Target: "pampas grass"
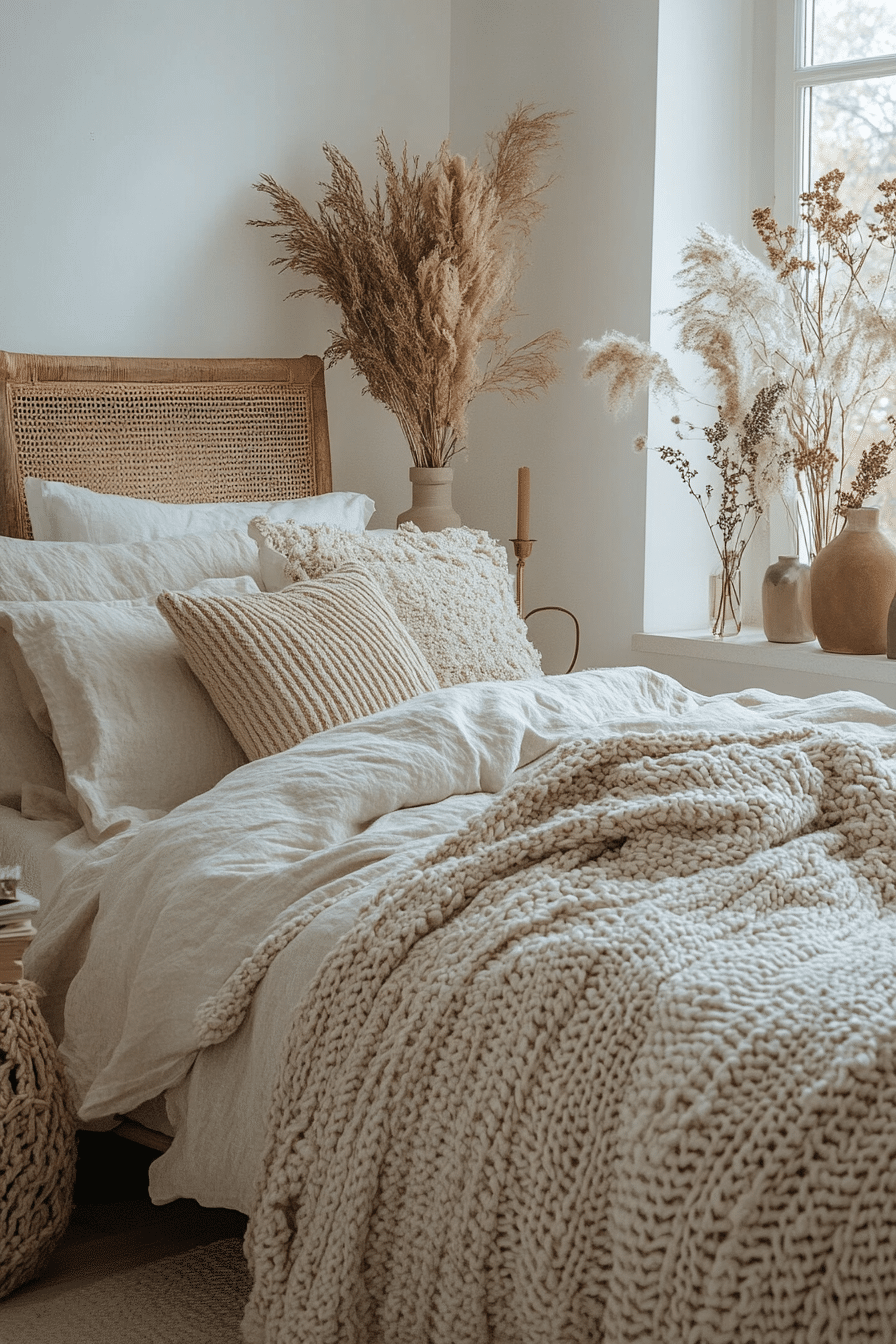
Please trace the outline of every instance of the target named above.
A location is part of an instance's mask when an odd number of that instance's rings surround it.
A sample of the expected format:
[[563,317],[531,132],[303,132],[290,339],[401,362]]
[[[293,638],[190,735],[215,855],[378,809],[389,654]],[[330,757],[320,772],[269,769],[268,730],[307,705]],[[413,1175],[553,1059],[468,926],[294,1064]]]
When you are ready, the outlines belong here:
[[404,151],[397,161],[383,133],[377,138],[377,159],[384,176],[368,201],[356,170],[338,148],[323,146],[332,175],[314,215],[272,178],[264,174],[256,187],[270,197],[276,217],[249,223],[275,229],[285,252],[272,263],[316,278],[317,285],[293,291],[290,297],[312,294],[340,307],[342,317],[324,357],[330,366],[346,356],[366,383],[365,390],[396,414],[416,466],[444,466],[465,442],[468,404],[481,392],[495,390],[512,399],[535,397],[560,375],[553,354],[566,343],[555,329],[513,349],[508,328],[517,314],[513,299],[531,229],[545,209],[543,195],[551,180],[539,179],[541,158],[557,147],[558,112],[536,113],[531,105],[519,105],[500,130],[487,138],[488,161],[468,163],[443,143],[435,160],[422,167]]
[[[803,229],[779,226],[768,208],[757,209],[751,217],[766,250],[767,262],[703,224],[682,250],[682,266],[675,278],[687,297],[671,311],[678,333],[678,349],[699,355],[718,394],[718,418],[742,435],[762,393],[778,387],[770,435],[763,449],[765,482],[775,480],[804,554],[814,555],[839,532],[848,509],[861,506],[889,471],[896,440],[896,421],[889,416],[887,434],[869,444],[881,395],[896,366],[896,328],[891,291],[896,253],[896,180],[881,182],[875,221],[867,226],[838,199],[845,173],[835,168],[801,196]],[[668,362],[643,343],[610,331],[598,342],[586,342],[585,377],[605,380],[608,407],[617,414],[629,410],[636,392],[647,389],[676,403],[685,394]]]
[[[676,443],[657,446],[656,453],[675,470],[702,513],[718,555],[722,579],[720,600],[712,631],[721,638],[733,618],[736,631],[740,632],[739,576],[745,550],[770,499],[784,487],[780,465],[790,459],[775,446],[785,384],[779,381],[757,391],[744,411],[733,391],[738,387],[739,370],[729,343],[712,339],[710,350],[711,366],[723,388],[723,402],[713,425],[699,426],[683,421],[677,409],[679,400],[687,395],[667,360],[646,343],[611,330],[599,341],[588,340],[583,345],[586,355],[583,377],[603,381],[607,408],[618,415],[630,411],[637,393],[647,390],[670,401],[675,412],[671,417]],[[714,470],[715,479],[700,486],[698,469],[682,446],[686,432],[699,434],[710,447],[705,459]],[[645,436],[637,436],[633,447],[639,452],[646,448]]]

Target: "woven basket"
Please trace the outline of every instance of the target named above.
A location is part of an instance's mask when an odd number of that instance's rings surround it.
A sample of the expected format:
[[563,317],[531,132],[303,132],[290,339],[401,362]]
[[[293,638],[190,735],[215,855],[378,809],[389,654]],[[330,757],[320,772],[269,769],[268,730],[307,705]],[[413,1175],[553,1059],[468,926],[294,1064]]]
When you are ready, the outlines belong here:
[[54,1044],[38,1006],[39,988],[29,981],[0,985],[0,1299],[37,1275],[44,1266],[66,1228],[71,1213],[76,1159],[76,1124],[65,1075]]

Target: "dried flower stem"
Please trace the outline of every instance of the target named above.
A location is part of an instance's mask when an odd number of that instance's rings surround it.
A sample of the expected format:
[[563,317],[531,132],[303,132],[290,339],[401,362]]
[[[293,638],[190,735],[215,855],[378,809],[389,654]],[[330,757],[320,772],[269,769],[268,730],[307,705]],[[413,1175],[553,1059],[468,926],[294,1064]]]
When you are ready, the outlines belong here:
[[[752,220],[766,248],[768,264],[703,224],[685,246],[677,279],[687,297],[670,312],[678,330],[678,349],[699,355],[718,391],[719,419],[750,442],[749,419],[763,405],[759,398],[775,389],[774,412],[754,478],[765,502],[774,494],[782,498],[804,555],[816,554],[839,530],[848,508],[862,505],[889,471],[896,443],[896,422],[890,419],[891,433],[862,448],[860,441],[876,412],[878,398],[896,368],[896,326],[891,288],[896,262],[896,178],[879,183],[882,200],[874,206],[878,220],[864,228],[856,212],[845,209],[837,195],[845,175],[838,169],[823,175],[802,198],[804,231],[778,225],[768,208],[755,210]],[[617,414],[630,409],[635,395],[645,389],[676,404],[685,394],[667,360],[643,342],[609,331],[599,342],[587,341],[584,377],[605,379],[607,406]],[[725,464],[717,461],[723,476],[722,495],[725,500]],[[709,525],[726,530],[723,518]],[[727,548],[719,548],[725,570]],[[883,267],[871,262],[880,253]]]
[[706,459],[718,473],[721,484],[715,518],[710,517],[709,507],[714,493],[712,482],[707,482],[702,491],[694,487],[698,472],[681,448],[663,445],[656,449],[659,456],[675,468],[693,499],[698,503],[718,554],[722,573],[721,597],[712,632],[720,637],[724,633],[729,615],[735,618],[737,632],[741,627],[739,608],[739,575],[744,553],[764,510],[762,473],[763,469],[762,448],[773,435],[785,384],[777,383],[758,393],[739,430],[732,433],[730,425],[721,415],[712,426],[702,428],[702,433],[712,448]]
[[[519,105],[500,131],[489,136],[490,163],[467,163],[443,142],[436,159],[422,168],[404,152],[397,163],[382,132],[377,139],[377,160],[385,176],[368,203],[357,172],[337,148],[323,146],[332,173],[314,218],[291,193],[264,174],[256,187],[270,196],[277,218],[249,221],[255,226],[276,228],[285,253],[272,263],[318,278],[315,286],[294,291],[294,295],[313,294],[341,308],[341,324],[324,356],[330,365],[347,356],[365,381],[365,390],[395,413],[417,466],[444,466],[467,437],[467,406],[482,391],[495,390],[512,399],[535,397],[560,375],[553,354],[566,343],[555,329],[511,350],[507,324],[517,315],[512,294],[524,264],[524,248],[532,226],[544,211],[543,194],[551,181],[538,181],[538,165],[544,154],[557,147],[558,111],[536,114],[531,105]],[[485,368],[477,363],[483,346],[492,346]]]
[[[860,507],[888,472],[895,440],[880,440],[863,451],[848,489],[846,477],[854,458],[853,449],[896,362],[896,325],[893,321],[890,290],[896,253],[896,179],[880,182],[881,201],[874,206],[878,221],[863,228],[859,214],[845,208],[837,195],[846,175],[836,168],[819,178],[811,191],[801,194],[803,235],[794,227],[780,228],[768,208],[754,210],[752,220],[766,248],[770,266],[786,296],[786,309],[797,335],[788,357],[779,345],[770,361],[787,372],[788,394],[784,401],[787,426],[797,446],[794,462],[803,547],[814,555],[837,534],[849,507]],[[884,248],[885,269],[872,272],[869,261],[875,248]]]

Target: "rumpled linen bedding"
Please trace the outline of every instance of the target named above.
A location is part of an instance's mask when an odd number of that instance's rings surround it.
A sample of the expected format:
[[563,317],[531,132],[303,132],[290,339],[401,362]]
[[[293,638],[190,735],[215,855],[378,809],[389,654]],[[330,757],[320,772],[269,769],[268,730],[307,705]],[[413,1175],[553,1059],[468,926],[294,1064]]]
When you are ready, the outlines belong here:
[[27,969],[53,987],[58,1028],[67,980],[63,1048],[84,1118],[100,1123],[165,1091],[177,1138],[159,1163],[154,1198],[184,1194],[252,1209],[247,1245],[256,1281],[244,1328],[249,1341],[445,1341],[885,1340],[896,1332],[896,1076],[892,1052],[896,1025],[896,714],[872,700],[844,693],[800,702],[757,692],[708,700],[641,668],[438,691],[236,770],[208,794],[90,852],[51,900]]

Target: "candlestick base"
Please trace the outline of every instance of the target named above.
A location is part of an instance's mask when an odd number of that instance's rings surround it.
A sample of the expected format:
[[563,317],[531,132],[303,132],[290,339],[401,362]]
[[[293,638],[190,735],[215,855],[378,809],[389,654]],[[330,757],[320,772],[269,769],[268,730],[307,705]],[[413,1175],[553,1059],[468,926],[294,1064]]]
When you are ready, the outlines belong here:
[[580,627],[576,616],[566,608],[555,606],[543,606],[526,613],[524,608],[523,584],[525,561],[530,557],[535,539],[525,539],[515,538],[510,540],[517,558],[516,581],[516,599],[520,617],[525,620],[537,613],[549,611],[558,611],[570,617],[573,622],[575,634],[575,646],[571,663],[567,669],[567,674],[572,672],[578,657],[580,642]]
[[523,575],[526,559],[530,557],[535,540],[527,538],[523,539],[515,538],[511,540],[517,560],[516,579],[516,601],[519,613],[522,618],[524,609],[523,584]]

